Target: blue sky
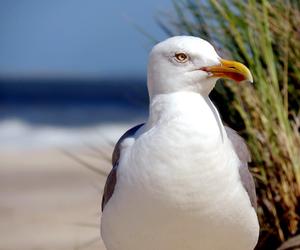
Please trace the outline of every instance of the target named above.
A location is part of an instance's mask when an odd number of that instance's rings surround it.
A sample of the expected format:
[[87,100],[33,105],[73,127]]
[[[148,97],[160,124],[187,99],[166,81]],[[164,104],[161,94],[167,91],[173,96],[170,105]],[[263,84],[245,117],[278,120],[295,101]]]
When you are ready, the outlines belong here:
[[155,22],[154,17],[159,15],[160,11],[167,12],[172,11],[171,0],[118,0],[114,1],[92,0],[0,0],[0,76],[80,76],[105,77],[142,76],[146,74],[147,55],[151,47],[150,41],[134,27],[134,23],[160,40],[166,37]]

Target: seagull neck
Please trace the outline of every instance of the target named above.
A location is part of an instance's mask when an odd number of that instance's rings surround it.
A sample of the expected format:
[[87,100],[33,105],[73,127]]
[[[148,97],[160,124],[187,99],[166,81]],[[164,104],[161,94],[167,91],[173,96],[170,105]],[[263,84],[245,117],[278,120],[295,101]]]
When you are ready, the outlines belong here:
[[161,123],[171,122],[173,120],[177,120],[184,121],[198,125],[203,126],[209,123],[213,124],[217,124],[219,128],[223,127],[219,116],[218,112],[211,101],[207,95],[202,95],[195,92],[182,91],[173,93],[156,95],[151,98],[149,114],[149,118],[147,124],[149,128]]

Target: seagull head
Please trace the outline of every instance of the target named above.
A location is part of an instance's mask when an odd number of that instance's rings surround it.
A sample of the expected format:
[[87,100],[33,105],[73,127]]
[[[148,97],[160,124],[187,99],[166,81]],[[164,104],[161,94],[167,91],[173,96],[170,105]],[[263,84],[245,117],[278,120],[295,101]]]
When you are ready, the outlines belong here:
[[158,94],[164,94],[182,91],[192,91],[200,93],[202,95],[208,95],[215,85],[216,81],[220,78],[224,78],[231,79],[237,82],[248,81],[252,82],[253,80],[252,76],[248,68],[242,64],[234,61],[225,60],[220,57],[210,43],[200,38],[189,36],[175,36],[161,42],[154,46],[150,54],[148,68],[148,86],[150,98]]

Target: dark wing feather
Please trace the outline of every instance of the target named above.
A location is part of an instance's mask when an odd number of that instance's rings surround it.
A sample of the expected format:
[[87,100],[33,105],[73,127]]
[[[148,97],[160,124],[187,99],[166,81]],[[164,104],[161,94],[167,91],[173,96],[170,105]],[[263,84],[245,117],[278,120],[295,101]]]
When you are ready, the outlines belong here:
[[130,137],[133,137],[139,128],[141,128],[144,124],[144,123],[136,126],[130,129],[120,138],[115,146],[112,156],[112,163],[113,167],[107,178],[104,189],[102,200],[102,205],[101,207],[103,212],[105,206],[113,194],[114,190],[117,180],[117,170],[121,153],[121,145],[124,140]]
[[241,162],[241,166],[239,168],[239,172],[242,183],[249,196],[252,205],[256,210],[257,206],[257,201],[254,180],[248,168],[248,164],[251,160],[251,156],[246,144],[243,138],[237,134],[237,132],[230,128],[226,126],[225,127],[225,128],[227,135],[231,142]]

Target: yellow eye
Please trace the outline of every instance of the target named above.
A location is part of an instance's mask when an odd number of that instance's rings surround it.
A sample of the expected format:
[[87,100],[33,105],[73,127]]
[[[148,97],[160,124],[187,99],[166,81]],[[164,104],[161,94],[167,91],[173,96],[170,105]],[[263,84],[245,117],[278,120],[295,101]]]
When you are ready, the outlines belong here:
[[188,57],[186,54],[181,52],[182,53],[177,53],[176,52],[175,57],[178,62],[183,63],[187,61],[188,61],[189,58]]

